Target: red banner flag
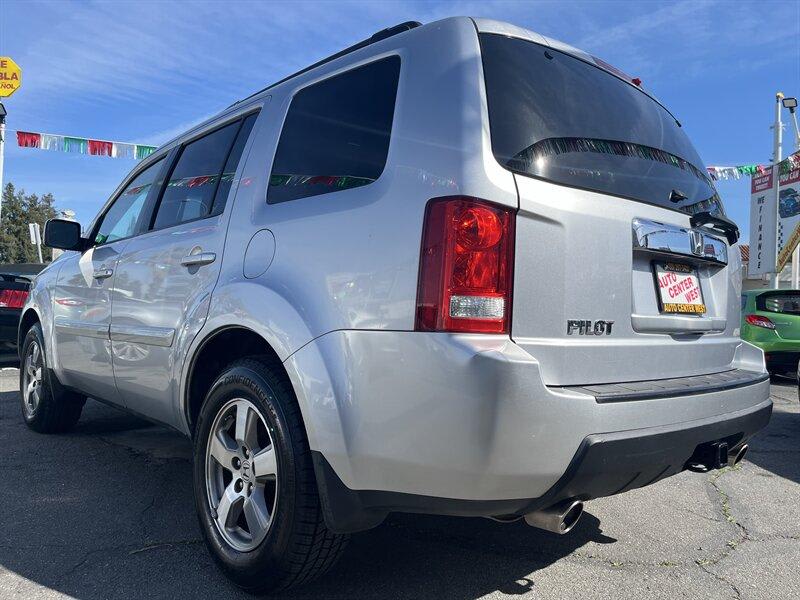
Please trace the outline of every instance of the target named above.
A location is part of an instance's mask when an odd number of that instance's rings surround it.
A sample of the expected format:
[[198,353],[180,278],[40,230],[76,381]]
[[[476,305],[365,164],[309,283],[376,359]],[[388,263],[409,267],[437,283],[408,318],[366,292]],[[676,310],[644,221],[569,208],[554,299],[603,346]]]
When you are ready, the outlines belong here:
[[88,151],[90,155],[111,156],[112,154],[112,142],[103,141],[90,139],[88,142]]
[[34,133],[21,131],[17,131],[17,138],[18,146],[22,147],[26,147],[39,148],[41,143],[41,135],[38,133]]

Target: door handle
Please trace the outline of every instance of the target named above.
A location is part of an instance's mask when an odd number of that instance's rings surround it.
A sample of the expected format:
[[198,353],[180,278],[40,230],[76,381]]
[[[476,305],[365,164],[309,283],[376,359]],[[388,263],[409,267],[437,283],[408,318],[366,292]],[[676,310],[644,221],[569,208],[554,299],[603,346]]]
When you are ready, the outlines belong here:
[[201,253],[191,254],[186,256],[181,259],[181,265],[186,267],[207,265],[213,263],[216,258],[216,254],[212,252],[199,252]]
[[94,279],[102,280],[111,277],[113,274],[113,269],[107,268],[102,268],[94,271],[93,276]]

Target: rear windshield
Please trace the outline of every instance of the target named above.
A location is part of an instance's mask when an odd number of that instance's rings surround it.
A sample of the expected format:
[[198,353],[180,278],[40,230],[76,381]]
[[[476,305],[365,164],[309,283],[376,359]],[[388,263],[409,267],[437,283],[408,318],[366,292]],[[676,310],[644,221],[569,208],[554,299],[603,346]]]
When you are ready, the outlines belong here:
[[800,292],[782,292],[784,293],[764,294],[760,295],[757,299],[757,309],[761,311],[780,313],[796,314],[800,314]]
[[528,41],[485,32],[480,37],[488,102],[493,153],[501,164],[512,171],[562,184],[624,197],[692,214],[705,211],[722,214],[722,205],[697,153],[675,118],[657,102],[642,91],[597,66],[553,49]]

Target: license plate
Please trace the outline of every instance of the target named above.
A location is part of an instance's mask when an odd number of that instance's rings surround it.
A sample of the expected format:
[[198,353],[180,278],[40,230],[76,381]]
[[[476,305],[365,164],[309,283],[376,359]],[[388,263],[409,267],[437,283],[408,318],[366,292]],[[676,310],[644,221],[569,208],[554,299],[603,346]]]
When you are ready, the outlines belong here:
[[654,263],[654,268],[660,309],[662,313],[680,313],[703,314],[707,311],[704,302],[699,277],[696,269],[689,265],[678,263]]

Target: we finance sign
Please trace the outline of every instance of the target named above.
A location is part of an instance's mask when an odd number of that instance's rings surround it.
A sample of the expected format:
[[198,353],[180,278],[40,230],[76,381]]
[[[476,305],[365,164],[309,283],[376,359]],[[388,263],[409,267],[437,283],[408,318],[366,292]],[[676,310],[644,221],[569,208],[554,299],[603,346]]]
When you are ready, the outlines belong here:
[[750,260],[747,274],[751,276],[769,273],[780,272],[789,260],[793,251],[800,242],[800,166],[800,156],[796,154],[782,162],[778,177],[775,177],[775,169],[771,167],[765,168],[761,173],[752,175],[751,183],[750,244]]

